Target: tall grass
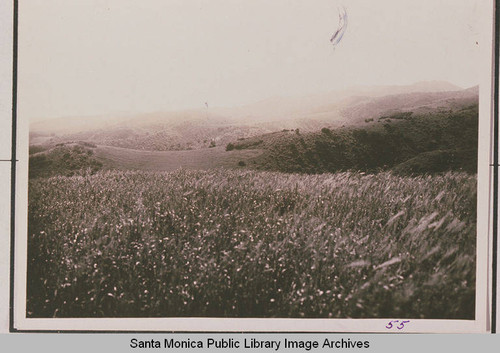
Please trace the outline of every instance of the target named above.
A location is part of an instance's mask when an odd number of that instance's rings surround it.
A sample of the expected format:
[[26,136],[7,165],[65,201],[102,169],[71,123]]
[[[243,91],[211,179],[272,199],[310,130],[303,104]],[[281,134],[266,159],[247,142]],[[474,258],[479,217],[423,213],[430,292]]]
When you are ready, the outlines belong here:
[[174,317],[191,316],[238,317],[386,317],[474,319],[475,267],[476,177],[459,173],[417,177],[398,177],[388,173],[373,175],[350,173],[303,175],[230,170],[192,171],[179,170],[171,173],[125,172],[101,172],[95,175],[31,180],[29,191],[28,292],[27,312],[29,317]]

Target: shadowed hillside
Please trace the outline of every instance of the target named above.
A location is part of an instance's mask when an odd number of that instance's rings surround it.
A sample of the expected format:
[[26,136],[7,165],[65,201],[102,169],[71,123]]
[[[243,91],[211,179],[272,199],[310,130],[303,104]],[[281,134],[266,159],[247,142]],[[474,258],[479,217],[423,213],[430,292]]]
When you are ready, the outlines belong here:
[[78,143],[60,144],[51,148],[46,148],[36,145],[30,146],[29,169],[29,178],[50,177],[57,175],[71,176],[80,174],[94,173],[101,169],[103,165],[94,155],[96,146],[88,143],[82,142]]
[[302,133],[298,130],[286,130],[233,142],[227,145],[228,150],[262,149],[266,151],[257,162],[257,167],[261,169],[288,172],[315,173],[332,172],[347,170],[357,170],[370,172],[394,168],[395,172],[403,174],[440,172],[450,170],[461,170],[475,174],[477,166],[478,106],[475,104],[461,110],[423,114],[414,114],[410,112],[400,113],[369,120],[365,128],[347,128],[333,129],[325,128],[317,132]]

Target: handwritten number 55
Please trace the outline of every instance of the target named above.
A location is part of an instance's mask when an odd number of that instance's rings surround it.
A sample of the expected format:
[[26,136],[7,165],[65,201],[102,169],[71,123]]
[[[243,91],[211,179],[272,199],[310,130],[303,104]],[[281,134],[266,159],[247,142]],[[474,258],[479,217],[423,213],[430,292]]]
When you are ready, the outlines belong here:
[[[399,323],[400,324],[395,327],[399,330],[401,330],[405,327],[405,323],[409,323],[410,321],[411,320],[406,320],[399,322],[401,321],[397,320],[391,320],[385,327],[388,329],[392,329],[396,323],[400,322]],[[394,325],[393,324],[394,322]]]

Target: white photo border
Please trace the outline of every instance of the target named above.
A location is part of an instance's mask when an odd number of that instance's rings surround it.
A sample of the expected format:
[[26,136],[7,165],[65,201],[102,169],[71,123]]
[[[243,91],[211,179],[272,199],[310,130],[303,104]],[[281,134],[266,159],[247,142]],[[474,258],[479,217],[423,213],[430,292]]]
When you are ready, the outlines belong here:
[[[115,318],[42,319],[26,317],[27,255],[28,165],[29,125],[27,119],[17,116],[17,173],[15,195],[15,230],[14,307],[13,330],[26,332],[33,331],[139,332],[277,332],[371,332],[390,333],[385,327],[390,320],[403,318],[365,319],[334,319],[228,318]],[[479,88],[479,132],[477,208],[478,213],[477,226],[476,285],[475,320],[442,320],[410,319],[412,323],[405,328],[405,333],[484,333],[490,330],[491,301],[492,217],[491,208],[494,201],[492,197],[492,170],[490,166],[492,159],[493,100],[494,12],[495,1],[481,1],[481,15],[482,21],[480,30],[481,56],[481,78]],[[19,85],[17,93],[18,106],[29,103],[23,98],[23,88]],[[18,71],[23,71],[22,49],[19,53]],[[22,13],[18,24],[22,27]]]

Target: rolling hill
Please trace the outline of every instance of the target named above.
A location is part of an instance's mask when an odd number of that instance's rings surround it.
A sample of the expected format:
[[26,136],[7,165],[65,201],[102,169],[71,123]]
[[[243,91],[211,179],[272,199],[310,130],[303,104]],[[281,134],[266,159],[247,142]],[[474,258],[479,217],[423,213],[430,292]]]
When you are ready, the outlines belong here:
[[300,98],[284,98],[272,99],[237,108],[217,108],[206,110],[147,114],[106,118],[59,119],[32,124],[30,134],[30,177],[61,175],[70,175],[103,169],[170,171],[178,169],[248,168],[288,172],[311,173],[335,172],[344,170],[377,171],[391,169],[400,174],[463,170],[473,174],[476,170],[478,121],[478,88],[460,89],[444,82],[428,82],[407,86],[357,88],[341,92]]
[[83,142],[76,143],[63,143],[53,147],[41,148],[37,146],[31,148],[29,163],[29,178],[48,177],[59,175],[68,176],[88,174],[93,174],[100,170],[132,170],[155,171],[173,171],[178,169],[205,170],[218,168],[235,169],[241,169],[246,166],[253,165],[255,160],[265,151],[258,149],[236,150],[228,152],[222,146],[204,149],[181,151],[147,151],[108,146],[94,145]]
[[230,168],[228,169],[240,168],[245,165],[249,164],[264,152],[261,150],[257,149],[226,152],[224,147],[218,147],[205,149],[184,151],[149,151],[133,150],[124,148],[105,146],[97,146],[95,154],[96,158],[103,164],[104,168],[110,169],[129,170],[162,171],[173,171],[181,168],[195,170],[204,170],[216,168]]
[[362,126],[366,120],[405,111],[420,113],[435,111],[455,111],[474,103],[478,98],[477,88],[464,90],[445,82],[425,82],[407,86],[361,87],[318,95],[303,97],[278,97],[239,107],[229,108],[213,108],[202,110],[191,110],[176,112],[161,112],[135,115],[68,118],[53,119],[33,123],[30,128],[30,144],[53,145],[70,142],[83,141],[101,145],[152,151],[175,151],[207,148],[226,144],[239,138],[247,138],[286,129],[299,129],[304,132],[313,132],[325,127],[334,128],[344,126]]
[[261,149],[265,151],[255,162],[255,168],[260,169],[286,172],[315,173],[333,172],[349,170],[372,172],[391,169],[400,174],[410,174],[433,173],[451,170],[460,170],[470,173],[475,173],[477,169],[478,119],[478,105],[474,104],[456,111],[437,111],[430,113],[416,113],[410,112],[398,113],[376,119],[372,118],[362,127],[356,126],[333,129],[323,128],[319,131],[303,133],[299,130],[285,130],[232,142],[226,148],[231,150]]
[[226,145],[209,148],[179,151],[146,151],[112,146],[94,145],[87,142],[63,143],[53,146],[30,146],[30,177],[79,174],[105,169],[157,171],[173,171],[180,168],[204,170],[216,168],[244,168],[310,174],[351,170],[374,172],[391,169],[397,174],[420,174],[444,172],[450,170],[459,170],[475,174],[477,166],[478,106],[475,104],[457,111],[451,111],[415,114],[411,112],[398,113],[374,119],[361,127],[356,126],[333,129],[325,128],[312,132],[302,132],[298,129],[292,130],[288,129],[247,138],[241,138]]

